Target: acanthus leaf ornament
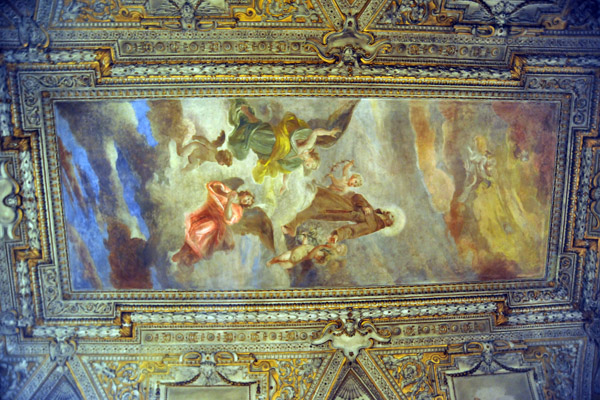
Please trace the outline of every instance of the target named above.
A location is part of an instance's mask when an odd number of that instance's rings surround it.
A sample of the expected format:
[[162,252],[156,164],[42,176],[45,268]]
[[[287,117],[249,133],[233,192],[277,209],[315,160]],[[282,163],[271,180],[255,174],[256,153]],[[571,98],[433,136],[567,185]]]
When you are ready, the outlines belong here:
[[416,25],[425,23],[429,19],[431,15],[439,15],[440,8],[439,1],[431,0],[393,0],[383,15],[382,22],[396,26],[397,25]]
[[245,10],[245,12],[240,12],[235,14],[236,18],[243,22],[259,22],[257,21],[273,22],[310,23],[317,23],[322,20],[315,8],[314,4],[309,0],[293,0],[289,1],[277,0],[255,0],[254,6]]
[[341,350],[349,361],[354,361],[361,350],[371,347],[375,342],[384,343],[390,342],[391,338],[391,333],[381,333],[371,320],[354,319],[351,310],[341,313],[339,320],[328,323],[323,329],[319,337],[311,343],[314,345],[320,345],[329,342],[334,349]]
[[600,313],[600,301],[598,298],[598,292],[594,289],[598,259],[598,253],[596,249],[592,247],[589,247],[586,252],[584,261],[582,301],[583,301],[583,312],[596,312]]
[[342,30],[328,33],[323,37],[322,44],[314,39],[310,39],[306,42],[306,46],[314,49],[322,60],[331,63],[338,62],[339,65],[348,65],[359,68],[359,61],[364,64],[371,64],[380,52],[391,49],[391,45],[390,41],[383,39],[376,41],[372,34],[359,31],[356,16],[350,14],[346,16]]
[[570,28],[576,27],[579,28],[586,28],[592,30],[597,30],[600,26],[600,5],[597,0],[582,0],[573,2],[567,16],[567,21]]
[[31,282],[29,276],[28,262],[24,260],[19,260],[16,265],[16,269],[18,280],[18,291],[20,303],[19,318],[17,324],[19,327],[30,328],[34,325],[35,316],[34,318],[33,303],[31,289]]
[[69,2],[65,2],[61,11],[60,18],[60,22],[109,22],[134,21],[139,21],[142,15],[140,7],[132,6],[131,10],[123,5],[121,1],[117,0],[72,0]]
[[[588,214],[588,208],[590,197],[590,192],[593,181],[594,185],[594,194],[598,194],[600,199],[600,191],[597,191],[597,187],[600,182],[598,179],[600,177],[600,173],[596,175],[592,182],[592,167],[594,155],[593,148],[588,146],[582,150],[581,173],[578,193],[577,194],[577,207],[576,212],[575,227],[574,231],[576,240],[583,240],[586,232],[586,221]],[[592,202],[590,221],[589,220],[590,227],[600,226],[598,219],[594,215],[594,206],[598,202]]]
[[0,354],[0,388],[2,388],[1,399],[9,399],[16,398],[22,387],[23,382],[25,382],[29,375],[27,362],[24,358],[17,362],[10,359],[3,354]]
[[435,386],[430,378],[433,368],[433,363],[430,359],[426,362],[423,361],[423,353],[401,356],[387,355],[383,356],[381,360],[386,370],[398,384],[405,398],[413,400],[433,400],[435,395]]
[[44,50],[42,49],[47,49],[50,43],[50,37],[46,29],[36,22],[34,18],[34,12],[31,10],[20,8],[16,5],[6,1],[2,10],[3,15],[16,27],[17,33],[17,37],[22,48]]
[[544,380],[544,392],[548,399],[571,399],[578,398],[576,391],[576,379],[574,375],[576,368],[578,354],[581,350],[578,345],[571,343],[561,346],[538,346],[530,347],[525,354],[526,359],[541,362],[543,368]]
[[99,384],[109,398],[118,399],[138,399],[142,398],[142,381],[144,377],[144,364],[140,365],[134,362],[128,362],[122,363],[111,361],[102,361],[97,363],[92,364],[94,371],[98,378]]
[[8,77],[7,70],[5,65],[1,65],[0,68],[0,136],[3,137],[11,136],[12,130],[11,113],[10,106],[12,101],[8,91],[8,83],[7,81]]

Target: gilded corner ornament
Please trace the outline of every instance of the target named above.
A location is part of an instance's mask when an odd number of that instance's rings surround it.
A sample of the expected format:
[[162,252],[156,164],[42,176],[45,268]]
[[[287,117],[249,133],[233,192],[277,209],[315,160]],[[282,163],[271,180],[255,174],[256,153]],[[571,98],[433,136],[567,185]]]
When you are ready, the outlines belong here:
[[306,46],[315,50],[320,58],[327,63],[333,63],[338,62],[339,65],[347,65],[359,68],[360,64],[371,64],[380,52],[390,51],[391,47],[391,42],[387,40],[383,39],[376,41],[372,34],[359,31],[356,15],[350,14],[345,17],[343,28],[340,31],[330,32],[324,36],[321,43],[314,39],[307,39]]

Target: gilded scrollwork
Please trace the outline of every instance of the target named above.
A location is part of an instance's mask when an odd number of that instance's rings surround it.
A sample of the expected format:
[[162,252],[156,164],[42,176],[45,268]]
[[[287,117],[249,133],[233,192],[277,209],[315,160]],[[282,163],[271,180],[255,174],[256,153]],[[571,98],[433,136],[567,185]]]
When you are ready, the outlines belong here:
[[433,17],[437,25],[450,25],[457,20],[440,15],[441,4],[441,0],[392,0],[382,14],[379,21],[379,25],[391,25],[391,27],[405,25],[414,25],[427,24]]
[[107,397],[111,399],[127,399],[132,400],[145,398],[142,387],[142,382],[146,377],[149,372],[153,372],[159,369],[162,365],[156,362],[144,362],[140,363],[132,362],[104,361],[92,363],[92,365],[96,376]]
[[314,354],[296,355],[291,357],[284,355],[281,357],[275,357],[267,355],[263,355],[252,363],[250,370],[255,373],[267,373],[268,377],[269,387],[267,391],[262,391],[268,393],[270,399],[288,400],[306,398],[313,398],[316,387],[323,376],[324,368],[326,367],[325,354]]
[[96,301],[69,301],[62,298],[62,291],[59,285],[58,278],[58,274],[55,268],[45,268],[41,274],[42,289],[45,297],[46,307],[45,309],[48,315],[53,317],[73,315],[102,316],[107,316],[112,314],[115,306],[111,303]]
[[108,398],[120,399],[124,398],[151,399],[163,398],[161,393],[171,387],[211,387],[244,386],[250,387],[253,394],[252,399],[258,400],[275,399],[310,399],[323,373],[324,361],[323,354],[312,354],[300,357],[271,354],[239,354],[227,351],[188,351],[178,356],[166,355],[159,360],[139,359],[116,356],[89,361],[88,366],[92,371],[95,379],[102,388]]
[[434,365],[438,364],[447,357],[441,354],[431,353],[419,353],[415,354],[408,354],[386,355],[380,358],[386,370],[396,382],[400,389],[400,395],[403,400],[432,400],[437,397],[437,390],[434,378]]
[[318,372],[323,362],[321,358],[296,358],[288,360],[269,361],[271,376],[276,385],[270,390],[271,398],[285,400],[297,399],[306,397],[311,387],[318,379]]
[[68,0],[64,2],[63,7],[60,11],[59,21],[64,22],[122,22],[139,21],[142,15],[140,7],[135,7],[129,8],[123,5],[121,0]]
[[544,397],[551,400],[568,399],[577,398],[577,393],[575,389],[574,372],[579,350],[577,344],[566,344],[562,346],[531,346],[524,354],[525,360],[530,361],[538,361],[542,363],[544,378]]
[[42,120],[41,112],[41,99],[40,92],[45,89],[68,88],[79,88],[92,87],[94,83],[93,73],[72,74],[68,73],[57,74],[24,74],[20,76],[21,82],[23,100],[24,116],[23,127],[26,129],[40,128]]
[[315,5],[314,1],[308,0],[254,0],[253,6],[248,8],[244,11],[236,13],[235,16],[242,22],[290,22],[303,24],[304,23],[310,23],[314,24],[322,22],[321,12]]
[[[576,257],[572,254],[564,254],[559,258],[557,276],[555,283],[549,288],[524,290],[516,291],[511,291],[510,295],[511,303],[515,305],[535,304],[541,302],[560,301],[564,301],[570,298],[573,293],[573,276],[577,262]],[[534,317],[539,321],[547,313],[542,313]],[[512,317],[515,322],[525,316],[521,315]],[[554,318],[560,319],[558,312]]]
[[572,121],[575,126],[585,126],[588,120],[588,111],[590,104],[590,97],[592,86],[592,81],[587,77],[540,77],[530,78],[527,83],[527,87],[533,89],[544,89],[542,90],[555,89],[567,91],[573,93],[573,105],[574,109],[572,115]]
[[372,34],[361,31],[359,29],[356,16],[350,14],[345,17],[343,28],[340,31],[330,32],[323,37],[321,42],[314,39],[308,39],[306,45],[314,49],[322,60],[332,64],[336,62],[340,65],[350,65],[358,68],[362,64],[368,64],[372,63],[379,53],[391,49],[391,44],[388,40],[382,39],[376,41]]

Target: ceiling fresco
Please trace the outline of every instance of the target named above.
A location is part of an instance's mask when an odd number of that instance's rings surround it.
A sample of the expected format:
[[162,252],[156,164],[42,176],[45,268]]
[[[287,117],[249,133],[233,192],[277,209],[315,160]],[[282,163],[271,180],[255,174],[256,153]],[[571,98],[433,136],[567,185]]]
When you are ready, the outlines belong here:
[[[560,104],[531,101],[487,101],[285,98],[137,100],[126,102],[57,102],[56,121],[69,266],[74,289],[210,289],[263,289],[293,287],[380,286],[449,282],[467,282],[544,277],[556,259],[547,259]],[[524,117],[533,114],[539,116],[534,120]]]
[[600,234],[600,142],[598,138],[600,81],[600,3],[596,0],[8,0],[0,11],[0,399],[145,399],[353,400],[600,399],[600,312],[598,250]]

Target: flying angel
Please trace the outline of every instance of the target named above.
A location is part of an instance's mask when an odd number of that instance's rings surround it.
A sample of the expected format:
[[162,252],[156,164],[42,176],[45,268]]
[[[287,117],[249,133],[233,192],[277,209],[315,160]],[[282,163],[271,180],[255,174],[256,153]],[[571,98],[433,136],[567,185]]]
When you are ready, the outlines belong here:
[[314,120],[309,123],[297,118],[295,114],[288,112],[276,123],[266,122],[258,118],[254,110],[245,100],[237,99],[232,102],[229,112],[229,123],[235,127],[228,137],[228,147],[236,159],[241,160],[246,159],[251,149],[258,157],[258,161],[252,172],[255,183],[262,183],[266,176],[276,177],[281,174],[283,178],[283,190],[285,190],[288,175],[294,170],[303,166],[306,174],[320,166],[320,158],[316,147],[331,147],[342,137],[351,119],[353,110],[358,101],[350,101],[333,113],[327,121]]

